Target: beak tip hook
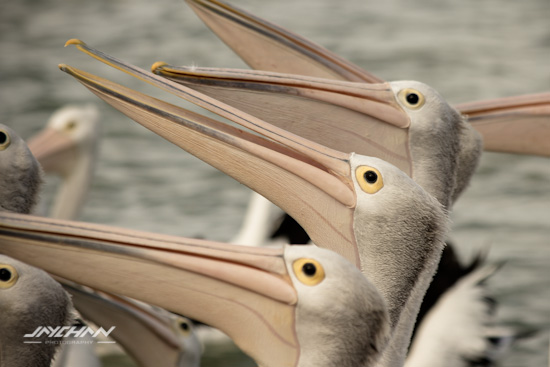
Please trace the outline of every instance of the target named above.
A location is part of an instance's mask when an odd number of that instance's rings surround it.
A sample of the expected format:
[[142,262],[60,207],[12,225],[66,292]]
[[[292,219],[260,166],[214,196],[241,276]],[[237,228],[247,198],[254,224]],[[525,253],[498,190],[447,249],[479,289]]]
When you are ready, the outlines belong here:
[[157,70],[160,69],[165,66],[168,65],[166,62],[158,61],[151,66],[151,71],[152,73],[156,73]]
[[69,40],[65,43],[64,47],[66,47],[70,45],[85,45],[85,43],[81,40],[74,38]]

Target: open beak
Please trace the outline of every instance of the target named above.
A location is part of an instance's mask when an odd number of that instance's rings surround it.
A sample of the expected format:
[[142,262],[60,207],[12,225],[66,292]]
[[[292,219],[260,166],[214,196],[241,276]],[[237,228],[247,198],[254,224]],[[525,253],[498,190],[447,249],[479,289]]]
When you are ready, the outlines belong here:
[[[85,319],[91,321],[107,330],[111,327],[116,326],[110,335],[116,342],[122,346],[129,355],[142,366],[176,366],[184,353],[193,353],[197,354],[195,359],[200,360],[200,343],[196,343],[198,350],[185,350],[172,323],[174,321],[166,315],[161,314],[149,306],[142,305],[132,300],[74,285],[62,281],[64,287],[71,295],[74,306]],[[174,319],[180,316],[173,315]]]
[[153,65],[153,72],[164,77],[205,94],[287,131],[325,146],[339,151],[377,157],[386,160],[410,175],[412,174],[410,154],[408,147],[408,129],[411,120],[398,104],[391,86],[387,83],[371,84],[346,82],[294,75],[252,70],[225,69],[170,66],[160,62]]
[[7,255],[43,269],[54,275],[106,292],[116,293],[143,301],[187,316],[218,328],[230,336],[241,349],[262,365],[295,365],[300,353],[295,331],[295,311],[297,304],[297,295],[288,272],[284,257],[284,249],[275,249],[247,247],[174,237],[121,229],[100,225],[66,221],[1,212],[0,217],[0,253]]
[[[295,134],[337,150],[378,157],[391,163],[411,176],[412,172],[411,156],[408,147],[408,137],[409,117],[400,109],[388,84],[370,84],[335,81],[310,77],[253,70],[221,69],[213,68],[177,67],[158,62],[153,65],[153,72],[164,77],[201,92]],[[550,137],[550,92],[467,103],[455,106],[462,114],[467,115],[473,127],[484,136],[484,150],[510,153],[550,156],[550,145],[546,143]]]
[[370,83],[380,83],[382,80],[324,48],[287,30],[224,2],[215,0],[186,0],[189,5],[209,28],[240,56],[248,65],[255,69],[341,80]]
[[[61,171],[66,167],[73,166],[70,164],[64,164],[75,159],[77,152],[77,146],[74,141],[64,134],[57,130],[50,128],[46,128],[30,139],[27,144],[30,150],[46,172],[55,172],[59,174],[64,174],[66,173]],[[61,166],[59,162],[65,162]]]
[[467,116],[472,125],[483,137],[485,150],[498,152],[528,154],[544,156],[550,156],[550,93],[542,93],[518,96],[460,104],[455,107],[463,114]]
[[[207,26],[250,66],[254,69],[364,83],[379,83],[384,82],[365,70],[316,44],[283,28],[219,0],[185,0]],[[550,136],[549,93],[535,95],[512,97],[493,100],[460,104],[455,107],[464,114],[468,115],[475,129],[482,134],[484,141],[484,149],[489,151],[550,156],[550,146],[547,142]],[[403,167],[391,162],[406,172]]]
[[349,164],[350,154],[331,149],[291,133],[191,89],[125,63],[78,43],[77,47],[105,62],[210,110],[254,132],[248,132],[145,95],[98,77],[64,65],[60,66],[62,70],[73,76],[98,96],[134,120],[206,162],[226,173],[278,205],[302,225],[314,242],[318,239],[330,244],[329,248],[341,254],[353,263],[359,265],[359,261],[353,231],[353,212],[356,202]]

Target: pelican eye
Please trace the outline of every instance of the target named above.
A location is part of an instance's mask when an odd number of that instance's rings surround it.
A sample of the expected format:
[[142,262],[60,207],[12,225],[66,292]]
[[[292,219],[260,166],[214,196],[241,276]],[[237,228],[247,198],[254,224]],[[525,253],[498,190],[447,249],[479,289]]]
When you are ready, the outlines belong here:
[[17,282],[18,278],[18,274],[15,268],[12,266],[5,264],[0,264],[0,289],[5,289],[10,288]]
[[185,331],[189,330],[189,324],[186,322],[182,322],[184,321],[180,322],[179,326],[181,327],[179,328]]
[[65,126],[65,130],[67,131],[71,131],[75,129],[77,125],[76,121],[72,120],[73,121],[69,121]]
[[423,94],[414,89],[408,88],[402,90],[397,94],[403,104],[407,107],[411,109],[418,109],[423,106],[425,102],[425,98]]
[[5,149],[10,145],[11,141],[9,134],[5,131],[4,130],[0,130],[0,151]]
[[379,171],[375,168],[367,166],[359,166],[356,170],[356,178],[359,185],[364,192],[371,194],[378,192],[384,185],[382,176]]
[[295,275],[300,282],[308,286],[313,286],[318,284],[325,278],[325,274],[323,266],[317,261],[313,259],[302,258],[297,260],[293,264],[293,270]]
[[177,326],[177,330],[181,335],[185,336],[189,335],[191,332],[191,326],[188,320],[185,319],[181,317],[178,317],[175,323],[176,328]]

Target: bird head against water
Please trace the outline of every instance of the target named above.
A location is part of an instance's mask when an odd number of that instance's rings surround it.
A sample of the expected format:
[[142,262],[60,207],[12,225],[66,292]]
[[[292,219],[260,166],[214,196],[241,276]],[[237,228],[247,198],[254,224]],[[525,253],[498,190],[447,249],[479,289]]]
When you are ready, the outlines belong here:
[[23,140],[10,128],[0,123],[0,210],[22,213],[30,213],[34,207],[38,199],[38,193],[42,180],[42,169],[32,154]]
[[43,334],[32,339],[41,343],[26,344],[25,334],[32,334],[37,328],[46,326],[57,327],[67,326],[72,323],[74,315],[71,301],[69,296],[58,283],[42,270],[28,265],[4,255],[0,255],[0,365],[8,367],[31,366],[44,367],[49,366],[56,350],[58,340]]

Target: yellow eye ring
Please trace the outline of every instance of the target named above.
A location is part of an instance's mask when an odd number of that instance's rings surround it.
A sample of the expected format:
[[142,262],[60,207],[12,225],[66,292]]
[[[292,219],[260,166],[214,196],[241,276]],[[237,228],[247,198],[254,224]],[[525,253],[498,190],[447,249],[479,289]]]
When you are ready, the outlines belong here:
[[325,276],[324,268],[322,266],[319,262],[313,259],[305,258],[301,258],[293,262],[293,270],[295,274],[299,281],[308,286],[314,286],[318,284],[324,280]]
[[66,124],[64,128],[66,131],[70,131],[74,130],[77,126],[77,122],[73,120],[71,120]]
[[10,288],[17,282],[18,278],[18,272],[13,266],[5,264],[0,264],[0,289],[5,289]]
[[4,150],[10,145],[11,141],[10,135],[5,131],[4,130],[0,130],[0,151]]
[[379,191],[384,185],[382,176],[379,171],[375,168],[367,166],[361,166],[356,169],[356,178],[361,189],[366,193],[373,194]]
[[420,92],[411,88],[407,88],[402,90],[397,94],[402,103],[407,107],[414,110],[421,108],[425,104],[425,99],[424,95]]
[[181,317],[178,317],[175,321],[175,326],[176,324],[177,331],[180,335],[187,336],[191,333],[192,328],[189,321]]

